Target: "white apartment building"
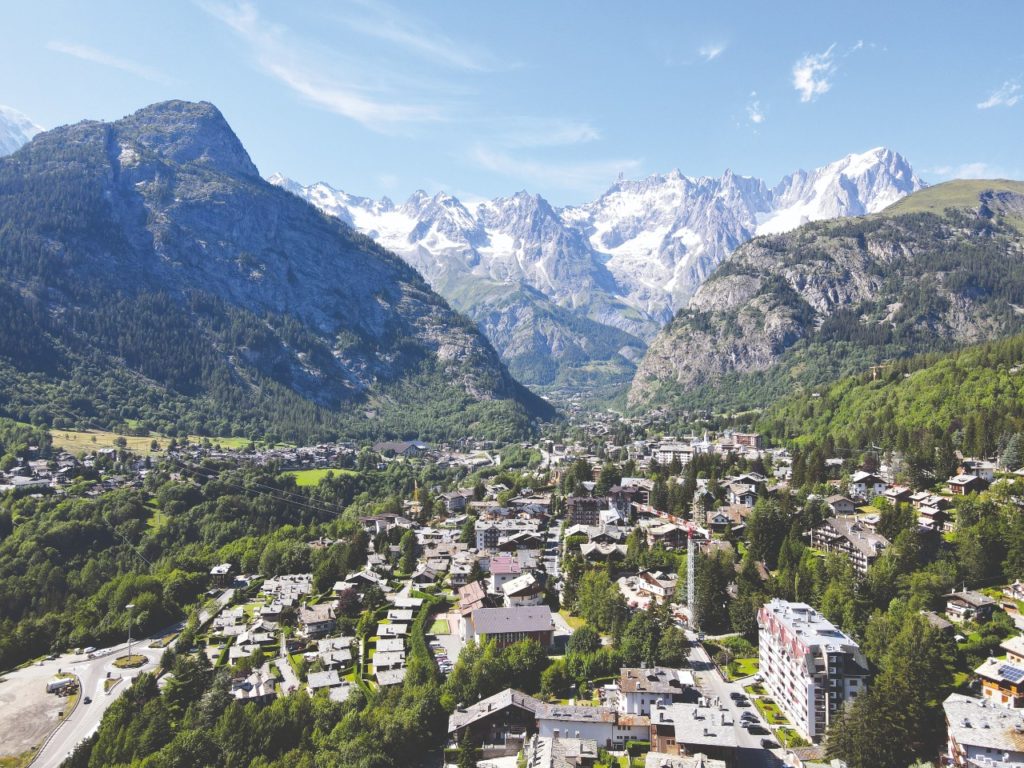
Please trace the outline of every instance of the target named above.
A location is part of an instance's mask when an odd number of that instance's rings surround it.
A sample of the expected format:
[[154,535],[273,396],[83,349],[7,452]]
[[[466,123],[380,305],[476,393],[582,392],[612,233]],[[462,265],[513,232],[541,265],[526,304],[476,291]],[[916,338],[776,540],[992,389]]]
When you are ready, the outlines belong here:
[[823,738],[829,725],[839,714],[844,704],[865,690],[868,673],[866,658],[853,640],[807,604],[774,599],[761,607],[758,615],[760,672],[768,692],[803,736],[815,742]]

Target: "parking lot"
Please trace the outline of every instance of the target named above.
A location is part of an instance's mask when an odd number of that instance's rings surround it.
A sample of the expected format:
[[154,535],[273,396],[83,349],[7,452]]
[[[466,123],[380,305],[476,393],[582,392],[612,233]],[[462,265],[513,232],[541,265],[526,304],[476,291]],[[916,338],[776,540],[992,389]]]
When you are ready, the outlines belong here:
[[35,664],[4,674],[0,687],[0,721],[3,725],[3,734],[0,738],[0,757],[22,754],[40,743],[58,725],[58,715],[69,701],[65,697],[46,693],[46,684],[55,678],[60,667],[67,669],[70,665],[70,656],[62,659],[44,661],[41,666]]

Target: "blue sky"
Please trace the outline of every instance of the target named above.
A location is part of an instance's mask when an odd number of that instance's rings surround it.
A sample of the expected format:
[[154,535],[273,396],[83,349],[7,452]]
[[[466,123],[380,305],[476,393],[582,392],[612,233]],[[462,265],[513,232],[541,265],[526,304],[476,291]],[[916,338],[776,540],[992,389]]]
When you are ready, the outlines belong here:
[[881,145],[901,151],[928,182],[958,176],[1024,176],[1021,138],[1024,134],[1024,3],[808,2],[711,4],[594,2],[440,3],[313,2],[270,3],[204,0],[165,2],[24,3],[7,9],[0,39],[7,61],[0,71],[0,100],[46,127],[87,118],[114,119],[152,102],[170,98],[212,101],[221,108],[264,175],[279,171],[305,183],[322,180],[353,193],[403,199],[416,188],[487,198],[528,188],[561,205],[598,196],[621,172],[630,178],[678,168],[688,175],[719,175],[727,168],[774,182],[787,173]]

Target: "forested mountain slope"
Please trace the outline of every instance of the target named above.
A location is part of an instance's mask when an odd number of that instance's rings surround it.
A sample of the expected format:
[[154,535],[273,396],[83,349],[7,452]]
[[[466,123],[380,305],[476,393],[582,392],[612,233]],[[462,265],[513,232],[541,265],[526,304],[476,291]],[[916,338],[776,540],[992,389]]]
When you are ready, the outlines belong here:
[[339,435],[416,435],[427,439],[472,434],[509,437],[527,432],[532,415],[550,415],[551,409],[515,382],[473,324],[452,310],[406,262],[294,196],[264,181],[217,108],[205,103],[169,102],[154,105],[113,123],[85,122],[44,133],[0,164],[0,409],[17,419],[60,423],[79,418],[109,426],[131,422],[169,433],[262,435],[304,441]]

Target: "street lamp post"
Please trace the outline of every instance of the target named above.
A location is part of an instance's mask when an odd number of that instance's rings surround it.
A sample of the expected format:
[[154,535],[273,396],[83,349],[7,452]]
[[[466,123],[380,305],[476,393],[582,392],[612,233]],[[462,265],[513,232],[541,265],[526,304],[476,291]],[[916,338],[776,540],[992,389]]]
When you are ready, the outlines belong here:
[[129,613],[128,632],[128,658],[127,660],[130,664],[132,657],[131,651],[132,641],[131,631],[132,629],[132,612],[135,606],[134,604],[128,604],[126,607]]

